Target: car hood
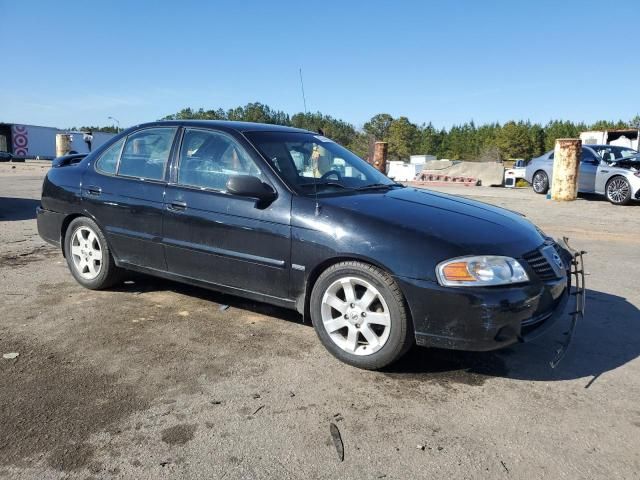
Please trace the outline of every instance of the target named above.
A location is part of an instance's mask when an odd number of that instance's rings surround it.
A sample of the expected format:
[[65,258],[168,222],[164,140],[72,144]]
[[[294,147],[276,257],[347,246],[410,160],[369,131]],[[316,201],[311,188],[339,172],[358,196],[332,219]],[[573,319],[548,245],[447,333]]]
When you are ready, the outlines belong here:
[[[322,198],[321,203],[327,207],[355,213],[365,221],[377,223],[377,228],[386,229],[394,229],[399,234],[403,233],[418,234],[424,238],[426,247],[429,242],[440,250],[446,250],[446,255],[459,255],[490,254],[517,257],[538,247],[544,242],[544,238],[532,223],[518,213],[477,201],[422,189],[406,187],[375,191],[368,193]],[[359,220],[352,220],[357,224]]]
[[612,168],[617,168],[634,171],[640,171],[640,157],[632,157],[625,159],[619,159],[615,161],[610,164]]

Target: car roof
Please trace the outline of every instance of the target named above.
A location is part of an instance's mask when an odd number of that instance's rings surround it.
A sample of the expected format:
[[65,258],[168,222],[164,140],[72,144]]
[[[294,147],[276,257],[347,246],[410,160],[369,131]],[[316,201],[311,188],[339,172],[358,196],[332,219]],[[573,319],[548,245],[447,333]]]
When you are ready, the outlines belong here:
[[213,128],[227,131],[231,130],[242,133],[247,132],[263,131],[276,132],[303,133],[315,133],[305,130],[286,126],[260,123],[222,120],[160,120],[162,121],[150,122],[136,125],[130,129],[135,129],[143,127],[164,126],[170,125],[181,126],[205,128]]
[[624,146],[617,145],[599,144],[586,144],[583,146],[586,146],[592,148],[621,148],[633,150],[633,148]]
[[[585,147],[590,149],[603,148],[621,148],[625,149],[634,150],[633,148],[629,147],[615,145],[599,144],[584,144],[582,145],[583,149]],[[547,155],[554,152],[554,149],[548,151],[543,155]]]

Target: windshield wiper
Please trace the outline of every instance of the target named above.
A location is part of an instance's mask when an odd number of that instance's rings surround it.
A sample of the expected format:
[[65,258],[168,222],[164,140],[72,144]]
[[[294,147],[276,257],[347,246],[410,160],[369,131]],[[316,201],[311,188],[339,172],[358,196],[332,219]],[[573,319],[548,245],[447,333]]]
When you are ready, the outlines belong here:
[[405,185],[398,183],[393,183],[389,184],[383,183],[376,183],[372,184],[366,185],[356,188],[355,190],[359,191],[386,188],[400,187],[404,188],[406,186]]
[[340,183],[331,181],[327,181],[325,182],[310,182],[299,184],[300,187],[312,186],[314,185],[317,187],[322,186],[326,186],[339,187],[343,189],[352,189]]

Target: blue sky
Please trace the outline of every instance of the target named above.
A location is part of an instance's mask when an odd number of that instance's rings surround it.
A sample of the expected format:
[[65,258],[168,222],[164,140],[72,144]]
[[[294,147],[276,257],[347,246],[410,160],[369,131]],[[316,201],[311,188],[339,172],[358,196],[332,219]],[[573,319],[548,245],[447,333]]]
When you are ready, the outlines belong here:
[[598,119],[629,119],[639,112],[640,56],[637,51],[636,18],[640,9],[637,2],[623,0],[608,4],[597,1],[367,1],[161,1],[47,2],[0,0],[0,72],[0,121],[59,126],[109,124],[108,115],[118,118],[123,126],[156,119],[185,107],[228,108],[258,101],[293,114],[303,109],[297,68],[302,67],[308,108],[360,125],[380,111],[444,127],[472,119],[477,123],[523,119],[544,123],[553,118],[592,122]]

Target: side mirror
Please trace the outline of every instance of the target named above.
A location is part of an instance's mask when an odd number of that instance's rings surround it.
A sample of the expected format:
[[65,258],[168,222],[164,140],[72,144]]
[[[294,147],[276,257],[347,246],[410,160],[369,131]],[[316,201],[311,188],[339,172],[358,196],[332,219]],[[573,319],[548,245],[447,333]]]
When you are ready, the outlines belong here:
[[226,185],[227,191],[235,195],[253,198],[263,202],[276,200],[274,199],[278,196],[271,186],[263,182],[257,177],[249,175],[236,175],[230,177]]

